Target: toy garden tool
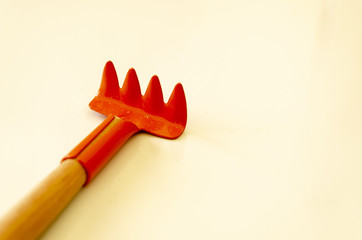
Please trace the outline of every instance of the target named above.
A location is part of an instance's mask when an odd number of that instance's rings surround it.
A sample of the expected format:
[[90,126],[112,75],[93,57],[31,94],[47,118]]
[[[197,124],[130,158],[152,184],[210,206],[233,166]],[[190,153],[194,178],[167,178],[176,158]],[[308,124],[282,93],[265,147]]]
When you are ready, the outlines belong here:
[[98,95],[90,103],[90,108],[98,112],[108,116],[99,126],[65,157],[59,166],[34,189],[31,193],[0,221],[0,239],[34,239],[38,237],[77,193],[83,186],[87,185],[125,142],[129,138],[139,131],[145,131],[154,135],[170,139],[177,138],[183,131],[186,125],[187,114],[185,94],[182,86],[179,82],[175,87],[167,103],[164,103],[160,83],[157,76],[152,77],[144,95],[141,94],[138,78],[134,69],[129,70],[122,87],[119,88],[117,76],[114,66],[111,62],[107,62],[104,69],[102,80]]

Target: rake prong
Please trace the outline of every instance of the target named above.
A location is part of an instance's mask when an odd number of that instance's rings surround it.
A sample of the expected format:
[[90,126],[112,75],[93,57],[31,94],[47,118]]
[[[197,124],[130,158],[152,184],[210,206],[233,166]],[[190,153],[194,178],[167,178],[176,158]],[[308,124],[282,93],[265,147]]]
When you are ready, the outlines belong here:
[[186,100],[184,91],[183,87],[181,83],[178,83],[174,88],[172,93],[168,101],[166,106],[167,110],[167,117],[168,117],[170,121],[180,124],[184,126],[186,125],[187,113]]
[[108,61],[105,66],[103,72],[101,84],[99,91],[99,95],[115,99],[120,99],[120,95],[118,79],[116,71],[114,66],[112,62]]
[[163,109],[164,105],[162,89],[160,83],[159,79],[155,74],[151,79],[149,83],[146,91],[144,97],[143,96],[144,102],[145,110],[151,113],[158,113]]
[[128,72],[125,79],[122,87],[121,90],[123,98],[123,101],[128,104],[135,106],[140,106],[142,103],[142,98],[140,86],[138,78],[136,72],[132,67]]

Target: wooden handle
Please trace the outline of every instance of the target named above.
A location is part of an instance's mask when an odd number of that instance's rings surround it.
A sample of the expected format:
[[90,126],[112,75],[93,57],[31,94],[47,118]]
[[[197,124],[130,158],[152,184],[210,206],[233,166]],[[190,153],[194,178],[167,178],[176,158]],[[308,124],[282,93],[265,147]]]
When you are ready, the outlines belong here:
[[78,192],[86,181],[86,174],[81,164],[74,160],[67,160],[63,162],[49,175],[32,191],[2,219],[0,221],[0,240],[33,239],[38,238],[41,234],[52,222],[56,217],[67,205],[70,201]]

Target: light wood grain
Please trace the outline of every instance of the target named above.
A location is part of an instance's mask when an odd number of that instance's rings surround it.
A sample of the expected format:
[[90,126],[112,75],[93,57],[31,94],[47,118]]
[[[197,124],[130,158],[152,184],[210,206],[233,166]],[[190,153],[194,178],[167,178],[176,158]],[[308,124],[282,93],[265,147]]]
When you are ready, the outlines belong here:
[[86,181],[86,174],[81,164],[74,160],[67,160],[62,163],[50,174],[32,191],[2,219],[0,221],[0,240],[33,239],[37,239],[42,233],[52,222],[57,216],[67,205],[70,201],[78,192]]

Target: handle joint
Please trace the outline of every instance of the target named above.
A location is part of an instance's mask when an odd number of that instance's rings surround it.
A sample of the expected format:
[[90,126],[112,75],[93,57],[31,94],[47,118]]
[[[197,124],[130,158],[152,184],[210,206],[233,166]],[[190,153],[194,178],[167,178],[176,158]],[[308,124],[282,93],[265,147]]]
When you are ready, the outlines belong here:
[[87,178],[85,184],[86,186],[104,166],[123,144],[134,134],[139,131],[138,127],[134,124],[130,122],[122,120],[123,119],[110,115],[91,133],[81,142],[67,155],[61,160],[73,159],[78,161],[84,168],[87,174]]

